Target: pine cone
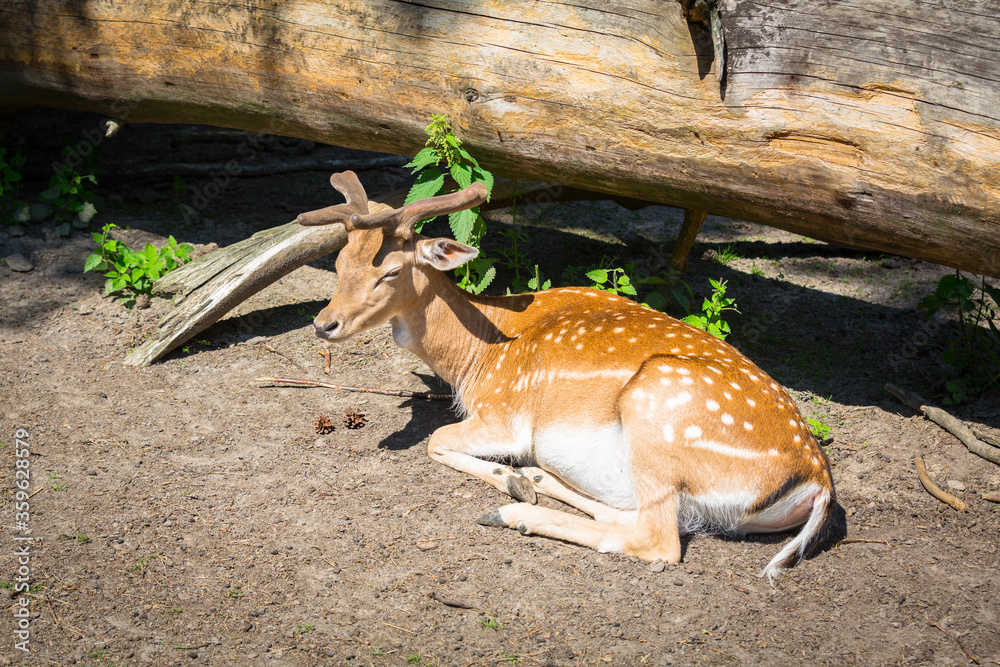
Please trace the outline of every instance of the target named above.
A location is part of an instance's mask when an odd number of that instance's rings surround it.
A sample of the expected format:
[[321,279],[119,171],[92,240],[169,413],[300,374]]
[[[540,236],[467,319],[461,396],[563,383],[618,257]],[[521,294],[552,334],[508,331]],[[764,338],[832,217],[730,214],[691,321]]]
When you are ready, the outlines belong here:
[[343,424],[349,429],[358,429],[364,426],[367,422],[366,415],[349,407],[343,415]]
[[334,427],[329,418],[324,415],[320,415],[317,419],[314,420],[314,429],[317,434],[324,435],[328,434],[334,431]]

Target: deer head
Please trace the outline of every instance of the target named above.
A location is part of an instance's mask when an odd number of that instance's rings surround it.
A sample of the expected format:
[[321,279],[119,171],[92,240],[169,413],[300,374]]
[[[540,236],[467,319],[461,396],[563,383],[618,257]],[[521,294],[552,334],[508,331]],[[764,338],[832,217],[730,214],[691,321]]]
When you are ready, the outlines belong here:
[[478,256],[478,249],[447,238],[427,238],[414,232],[414,227],[419,220],[460,211],[480,204],[487,199],[487,188],[481,183],[475,183],[459,192],[418,201],[397,209],[387,208],[370,213],[366,192],[353,171],[348,171],[332,175],[330,184],[345,197],[346,203],[301,214],[296,221],[306,226],[342,223],[348,232],[348,242],[337,257],[338,288],[329,305],[314,319],[315,335],[328,340],[339,341],[383,323],[412,306],[429,282],[428,270],[449,271]]

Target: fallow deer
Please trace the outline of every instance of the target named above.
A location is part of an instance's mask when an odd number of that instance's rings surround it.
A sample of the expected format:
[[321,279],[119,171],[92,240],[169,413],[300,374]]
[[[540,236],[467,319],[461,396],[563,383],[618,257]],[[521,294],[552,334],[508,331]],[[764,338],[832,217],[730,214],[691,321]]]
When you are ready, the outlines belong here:
[[[477,257],[477,249],[447,238],[428,238],[414,232],[416,221],[477,206],[488,197],[480,182],[455,193],[369,213],[365,191],[352,171],[332,175],[331,183],[347,203],[299,215],[300,225],[344,224],[349,238],[335,261],[339,282],[332,300],[313,321],[317,337],[340,342],[389,320],[395,342],[415,354],[454,388],[463,421],[439,428],[430,436],[429,457],[483,481],[518,500],[480,518],[479,523],[560,539],[598,550],[675,563],[681,560],[680,535],[697,531],[731,534],[780,532],[805,525],[760,572],[771,579],[803,558],[820,540],[831,519],[835,493],[827,460],[790,397],[777,383],[732,346],[696,328],[624,298],[589,288],[562,288],[502,297],[473,296],[458,288],[445,273]],[[593,520],[534,504],[541,493],[581,510]],[[500,465],[490,459],[512,459],[526,467]]]

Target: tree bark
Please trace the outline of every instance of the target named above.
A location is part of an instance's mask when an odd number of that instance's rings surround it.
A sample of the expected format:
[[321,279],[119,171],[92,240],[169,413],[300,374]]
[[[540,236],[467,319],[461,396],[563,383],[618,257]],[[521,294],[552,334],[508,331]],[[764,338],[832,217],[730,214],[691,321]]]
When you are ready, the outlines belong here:
[[468,148],[501,176],[552,182],[759,222],[828,241],[917,257],[1000,278],[1000,5],[990,0],[931,2],[927,0],[770,0],[716,0],[727,56],[725,78],[712,71],[716,62],[711,28],[685,21],[679,4],[668,0],[585,1],[574,3],[367,0],[207,3],[202,0],[62,3],[54,0],[0,0],[0,114],[39,105],[96,111],[129,121],[194,122],[302,137],[344,146],[411,155],[421,146],[429,113],[446,113]]

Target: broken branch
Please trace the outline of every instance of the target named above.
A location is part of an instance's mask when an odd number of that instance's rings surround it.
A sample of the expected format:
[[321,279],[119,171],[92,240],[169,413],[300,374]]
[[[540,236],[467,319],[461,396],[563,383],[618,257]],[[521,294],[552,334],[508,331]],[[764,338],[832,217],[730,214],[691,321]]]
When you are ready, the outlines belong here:
[[919,453],[916,458],[916,465],[918,476],[923,487],[934,497],[961,512],[966,512],[969,508],[963,501],[944,491],[933,482],[926,471],[922,457]]
[[444,394],[435,394],[405,390],[391,390],[359,387],[343,386],[320,381],[272,377],[260,377],[255,379],[255,382],[282,383],[300,386],[312,386],[356,392],[413,398],[418,398],[428,400],[452,400],[453,396]]
[[960,440],[967,448],[971,452],[995,464],[1000,466],[1000,449],[994,448],[979,440],[966,425],[945,411],[935,406],[928,404],[922,397],[888,383],[883,388],[895,396],[904,404],[933,421]]

